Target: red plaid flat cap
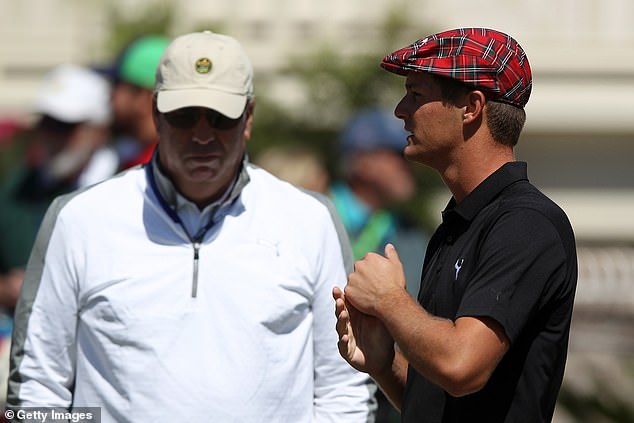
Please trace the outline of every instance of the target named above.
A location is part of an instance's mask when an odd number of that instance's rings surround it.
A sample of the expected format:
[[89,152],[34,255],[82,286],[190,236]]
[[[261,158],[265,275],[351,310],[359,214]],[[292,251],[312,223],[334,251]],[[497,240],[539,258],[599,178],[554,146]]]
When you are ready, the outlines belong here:
[[462,28],[442,32],[423,38],[406,47],[389,54],[382,59],[381,66],[386,70],[403,76],[410,72],[425,72],[458,80],[484,92],[490,99],[507,103],[523,108],[528,101],[532,86],[532,76],[528,59],[524,51],[516,41],[508,35],[491,29],[481,28]]

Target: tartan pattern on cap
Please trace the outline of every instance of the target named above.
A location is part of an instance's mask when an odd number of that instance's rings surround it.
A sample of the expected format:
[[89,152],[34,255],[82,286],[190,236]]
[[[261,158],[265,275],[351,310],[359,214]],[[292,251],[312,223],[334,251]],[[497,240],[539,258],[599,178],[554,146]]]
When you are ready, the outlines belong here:
[[507,103],[523,108],[528,101],[532,86],[532,75],[527,56],[519,44],[509,35],[488,28],[462,28],[442,32],[420,39],[410,45],[385,56],[380,65],[388,71],[404,76],[409,72],[425,72],[458,80],[485,92],[488,98]]

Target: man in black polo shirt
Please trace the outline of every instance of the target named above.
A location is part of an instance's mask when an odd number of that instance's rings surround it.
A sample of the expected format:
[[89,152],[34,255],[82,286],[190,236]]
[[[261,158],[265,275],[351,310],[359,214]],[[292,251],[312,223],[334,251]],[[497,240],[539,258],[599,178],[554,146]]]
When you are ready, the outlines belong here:
[[401,413],[403,422],[551,422],[564,371],[577,274],[574,234],[564,212],[528,182],[526,164],[515,160],[513,152],[525,120],[524,106],[528,100],[533,82],[526,54],[512,37],[497,31],[480,28],[463,28],[431,35],[385,57],[381,65],[388,71],[405,76],[406,93],[394,111],[410,133],[403,154],[409,159],[436,169],[453,195],[442,215],[442,222],[430,241],[423,266],[421,288],[417,304],[406,292],[402,266],[393,245],[387,244],[384,256],[370,253],[356,263],[344,292],[334,287],[340,353],[352,366],[371,375]]

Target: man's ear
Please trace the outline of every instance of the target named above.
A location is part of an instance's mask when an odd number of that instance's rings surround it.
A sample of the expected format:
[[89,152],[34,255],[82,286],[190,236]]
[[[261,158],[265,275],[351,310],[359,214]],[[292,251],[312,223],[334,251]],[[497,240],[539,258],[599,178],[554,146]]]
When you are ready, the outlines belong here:
[[246,108],[246,114],[244,132],[244,138],[247,142],[250,139],[254,116],[255,100],[254,96],[248,100],[249,102]]
[[157,106],[157,97],[155,93],[152,97],[152,103],[151,101],[152,107],[152,116],[157,133],[159,132],[159,113]]
[[464,106],[463,123],[470,124],[475,122],[481,120],[485,103],[486,103],[486,98],[483,92],[478,90],[474,90],[469,92],[466,97],[466,105]]

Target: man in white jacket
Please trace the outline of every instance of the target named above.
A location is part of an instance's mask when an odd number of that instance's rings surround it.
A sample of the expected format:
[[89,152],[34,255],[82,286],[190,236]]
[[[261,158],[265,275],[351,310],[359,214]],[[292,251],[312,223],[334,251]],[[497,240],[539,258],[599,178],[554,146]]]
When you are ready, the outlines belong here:
[[373,385],[366,376],[351,369],[338,354],[330,286],[345,279],[351,263],[350,249],[341,226],[327,200],[300,190],[249,164],[244,148],[251,135],[254,106],[251,63],[237,41],[227,36],[203,31],[178,37],[168,47],[159,62],[153,109],[160,142],[149,165],[136,167],[94,187],[58,198],[49,209],[32,253],[16,314],[8,398],[12,412],[25,407],[99,407],[102,422],[364,422],[373,419]]

